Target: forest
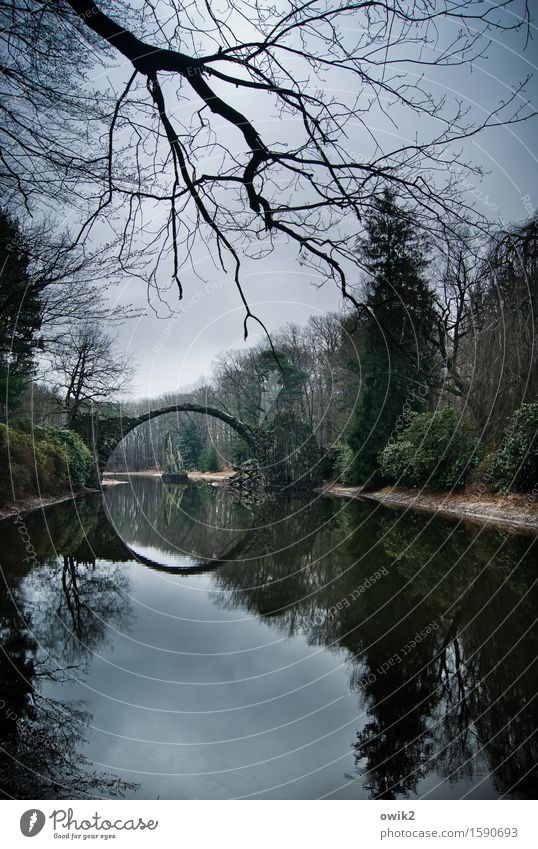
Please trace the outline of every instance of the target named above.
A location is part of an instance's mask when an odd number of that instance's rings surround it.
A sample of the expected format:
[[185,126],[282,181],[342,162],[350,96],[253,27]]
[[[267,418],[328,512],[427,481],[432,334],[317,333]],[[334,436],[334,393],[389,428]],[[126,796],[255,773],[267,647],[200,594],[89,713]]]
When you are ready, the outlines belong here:
[[[72,799],[75,806],[117,799],[160,820],[159,845],[170,834],[208,845],[222,840],[227,808],[200,823],[198,802],[205,799],[326,800],[384,800],[398,818],[422,799],[449,801],[447,826],[458,826],[456,800],[480,800],[491,805],[479,845],[510,836],[526,823],[506,800],[536,799],[538,784],[537,713],[538,339],[537,12],[527,0],[0,0],[0,570],[0,796],[12,801],[16,841],[38,833],[33,806],[20,815],[18,800]],[[351,835],[351,817],[313,833],[314,816],[283,819],[283,842],[320,847]],[[253,839],[246,805],[240,832],[234,807],[233,841],[240,849]]]
[[[90,409],[134,415],[184,401],[216,406],[247,423],[258,424],[268,415],[262,407],[264,389],[274,380],[280,408],[288,409],[313,430],[320,450],[323,477],[352,485],[373,486],[387,482],[449,490],[476,479],[492,490],[532,490],[538,479],[535,438],[538,422],[535,326],[537,305],[537,217],[492,236],[480,256],[463,239],[445,244],[428,242],[394,194],[387,191],[367,220],[365,234],[355,244],[363,270],[356,289],[364,308],[349,306],[340,313],[313,315],[304,326],[288,324],[271,334],[271,348],[263,341],[246,349],[221,352],[210,376],[182,392],[134,401],[125,397],[134,364],[117,350],[113,333],[88,320],[90,309],[96,318],[104,306],[103,295],[89,289],[79,305],[73,303],[70,284],[48,278],[26,249],[24,229],[5,214],[1,218],[4,241],[18,239],[18,265],[2,278],[2,312],[8,319],[3,326],[0,378],[11,428],[19,434],[13,442],[16,457],[31,419],[35,439],[42,427],[72,428],[80,412]],[[248,447],[228,426],[214,419],[184,413],[158,418],[131,431],[111,455],[110,468],[138,470],[164,467],[167,442],[180,452],[185,468],[211,471],[238,466],[248,458]],[[49,334],[51,319],[69,324],[69,331]],[[108,323],[121,322],[126,315],[116,314]],[[74,475],[75,482],[84,482],[85,474]],[[5,425],[2,434],[4,453],[7,443]]]
[[[473,0],[462,8],[440,0],[411,0],[407,3],[300,4],[284,14],[259,2],[231,3],[223,19],[210,8],[160,9],[85,0],[61,0],[42,9],[36,0],[12,0],[0,9],[0,42],[7,69],[1,80],[0,128],[2,204],[0,216],[1,401],[5,425],[1,433],[2,466],[13,471],[11,489],[22,491],[37,487],[26,436],[32,431],[65,480],[66,435],[49,430],[75,431],[84,414],[131,416],[185,400],[217,406],[248,424],[268,423],[267,394],[278,390],[277,406],[310,427],[319,448],[322,477],[369,488],[383,482],[442,488],[462,487],[473,475],[494,488],[531,489],[536,485],[536,216],[528,194],[520,198],[528,219],[505,224],[479,187],[486,171],[467,154],[473,141],[501,129],[514,133],[534,119],[527,75],[484,109],[444,92],[461,68],[487,67],[487,49],[493,37],[527,48],[532,22],[528,6],[518,0],[487,6]],[[159,397],[132,398],[137,359],[122,349],[120,329],[160,305],[180,315],[182,297],[222,274],[231,281],[242,310],[243,348],[221,351],[210,373]],[[112,468],[163,468],[166,450],[180,452],[186,467],[212,470],[239,466],[247,457],[246,445],[221,422],[185,414],[153,421],[129,433],[110,459]],[[342,298],[338,310],[316,312],[302,323],[268,327],[250,303],[244,276],[258,263],[273,262],[281,247],[318,287],[333,286]],[[145,286],[148,304],[118,302],[117,285]],[[84,480],[88,461],[80,455],[74,481]],[[386,135],[393,125],[402,127],[402,140]]]
[[[211,378],[181,395],[169,394],[124,405],[129,415],[187,400],[217,405],[246,422],[257,423],[263,418],[262,391],[271,374],[281,383],[280,406],[286,405],[311,426],[323,453],[323,476],[354,485],[375,485],[386,482],[445,489],[463,486],[469,478],[482,481],[490,489],[532,489],[538,480],[536,433],[538,425],[536,347],[538,218],[495,235],[478,258],[463,241],[440,245],[426,242],[394,195],[387,193],[367,222],[365,237],[356,242],[364,272],[356,289],[366,308],[311,317],[305,326],[285,325],[272,335],[273,351],[263,342],[245,351],[224,351],[215,363]],[[111,459],[114,468],[161,468],[166,434],[174,434],[187,467],[211,471],[240,464],[246,457],[246,445],[221,423],[183,414],[178,419],[159,419],[128,434]]]

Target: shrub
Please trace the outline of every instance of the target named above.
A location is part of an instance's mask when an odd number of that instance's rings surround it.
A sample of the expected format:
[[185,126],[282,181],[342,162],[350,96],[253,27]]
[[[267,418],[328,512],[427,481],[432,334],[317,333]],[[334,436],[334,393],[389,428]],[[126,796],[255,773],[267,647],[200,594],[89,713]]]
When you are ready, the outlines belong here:
[[94,464],[94,460],[90,451],[78,434],[71,430],[52,426],[33,426],[28,432],[26,423],[21,419],[25,432],[32,436],[35,443],[44,447],[52,455],[59,450],[64,457],[67,464],[67,473],[64,481],[64,485],[82,486],[88,481],[92,474]]
[[3,501],[11,500],[14,492],[16,497],[25,494],[31,490],[31,472],[30,455],[26,455],[25,449],[29,447],[24,439],[17,434],[9,432],[5,424],[0,424],[0,495]]
[[538,481],[538,403],[523,404],[513,415],[507,428],[504,440],[495,457],[493,468],[493,474],[498,488],[504,492],[523,490],[530,490],[535,487]]
[[11,430],[15,430],[18,432],[24,433],[28,435],[32,433],[33,427],[32,419],[28,416],[18,416],[10,419],[10,423],[9,426]]
[[351,485],[353,482],[353,474],[352,474],[354,459],[354,453],[350,446],[346,444],[337,444],[334,448],[335,453],[334,470],[336,480],[345,485]]
[[31,446],[33,468],[32,477],[32,494],[54,494],[65,490],[69,483],[69,475],[67,459],[61,447],[48,440],[35,440]]
[[5,502],[15,498],[42,493],[53,494],[65,488],[68,482],[68,467],[65,455],[59,446],[44,440],[34,440],[26,434],[0,425],[0,496]]
[[388,444],[380,455],[381,472],[388,480],[414,486],[429,486],[435,488],[452,488],[464,485],[469,473],[480,462],[482,454],[478,441],[470,425],[462,419],[455,410],[447,408],[436,412],[416,414],[412,416],[409,423],[394,442]]
[[31,427],[31,422],[19,419],[12,428],[0,424],[0,497],[5,501],[29,495],[46,494],[55,494],[71,486],[82,486],[89,478],[93,469],[93,459],[91,453],[77,434],[68,430],[52,427]]
[[92,474],[94,466],[94,460],[90,451],[80,437],[73,431],[66,429],[55,428],[49,427],[44,429],[47,433],[47,440],[55,445],[62,450],[66,458],[69,473],[70,481],[73,486],[82,486],[89,480]]

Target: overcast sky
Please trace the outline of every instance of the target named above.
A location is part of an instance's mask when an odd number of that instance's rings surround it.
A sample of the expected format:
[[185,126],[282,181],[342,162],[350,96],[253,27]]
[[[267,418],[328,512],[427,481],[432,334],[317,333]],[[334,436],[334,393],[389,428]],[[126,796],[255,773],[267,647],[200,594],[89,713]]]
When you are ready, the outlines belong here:
[[[172,291],[167,303],[178,312],[170,317],[157,317],[154,309],[165,315],[167,310],[155,304],[153,309],[148,307],[145,286],[140,282],[127,280],[116,293],[119,302],[139,305],[144,311],[143,317],[127,322],[120,330],[120,346],[131,351],[138,362],[133,397],[152,397],[187,386],[210,374],[212,362],[220,350],[244,347],[242,335],[243,308],[231,279],[208,270],[210,282],[205,283],[188,273],[183,275],[184,299],[178,304]],[[538,172],[536,156],[538,133],[538,120],[534,118],[525,123],[492,129],[468,141],[465,149],[466,157],[482,165],[490,172],[479,185],[469,185],[474,204],[487,209],[491,218],[507,223],[523,221],[533,213],[538,197]],[[338,291],[328,284],[319,289],[313,272],[299,265],[296,250],[282,243],[272,255],[261,261],[245,265],[243,283],[253,310],[272,331],[288,321],[303,323],[312,313],[338,309],[341,303]],[[535,72],[538,63],[537,30],[533,27],[534,38],[522,53],[522,38],[506,35],[489,49],[487,56],[471,70],[467,67],[445,70],[442,77],[434,80],[434,85],[445,86],[450,93],[473,105],[475,112],[484,114],[498,102],[509,97],[512,90],[528,73]],[[391,129],[391,145],[397,138],[412,142],[416,127],[412,124]],[[282,137],[293,132],[293,126],[275,119],[260,118]],[[538,103],[538,85],[535,78],[526,92],[535,108]],[[201,253],[195,258],[201,269],[209,267],[208,258]],[[259,329],[252,322],[249,343],[259,340]],[[361,146],[359,133],[353,144]],[[379,127],[381,134],[389,132],[386,127]]]

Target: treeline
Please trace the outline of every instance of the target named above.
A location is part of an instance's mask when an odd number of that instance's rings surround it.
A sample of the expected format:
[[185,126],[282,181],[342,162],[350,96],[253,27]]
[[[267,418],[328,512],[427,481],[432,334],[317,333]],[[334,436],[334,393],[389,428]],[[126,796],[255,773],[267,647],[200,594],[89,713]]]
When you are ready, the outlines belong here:
[[62,237],[45,228],[27,228],[0,208],[0,316],[0,409],[5,422],[0,429],[0,499],[8,501],[30,495],[55,494],[88,482],[94,473],[93,458],[84,444],[71,429],[78,414],[92,402],[119,397],[125,389],[132,370],[126,358],[118,353],[115,340],[105,328],[125,318],[128,312],[109,308],[106,297],[111,270],[84,251],[66,250]]
[[[356,243],[364,276],[352,294],[357,306],[340,314],[312,316],[305,326],[288,324],[272,336],[274,354],[264,342],[248,350],[225,352],[216,360],[211,380],[185,393],[146,400],[123,407],[130,415],[185,400],[216,405],[246,422],[260,423],[267,415],[275,385],[298,416],[310,424],[324,453],[324,477],[336,477],[347,484],[376,485],[390,481],[414,486],[451,487],[463,485],[470,477],[504,489],[533,488],[538,480],[535,433],[538,425],[536,350],[538,219],[493,235],[480,252],[463,231],[444,244],[428,243],[394,196],[388,191],[365,222],[365,236]],[[128,435],[113,455],[113,465],[135,469],[163,465],[164,440],[170,432],[183,455],[187,469],[206,465],[210,454],[213,468],[239,464],[247,455],[246,446],[223,424],[207,417],[184,414],[154,420]]]
[[[245,351],[229,351],[221,354],[215,362],[211,380],[200,383],[184,392],[164,394],[158,397],[123,403],[122,410],[125,414],[137,416],[157,408],[188,401],[220,408],[247,423],[256,424],[271,416],[270,407],[274,383],[279,394],[279,407],[290,408],[315,429],[320,446],[330,446],[337,442],[346,426],[350,408],[348,394],[352,383],[357,383],[355,374],[348,369],[347,362],[353,358],[353,345],[346,337],[341,317],[334,315],[312,316],[305,326],[288,325],[271,336],[278,360],[263,342]],[[156,418],[130,432],[110,456],[109,468],[120,469],[164,468],[165,445],[169,433],[180,449],[186,469],[214,470],[238,465],[249,457],[248,448],[235,432],[217,419],[189,413],[179,413]]]
[[[316,314],[303,326],[288,324],[271,336],[272,348],[266,342],[242,351],[225,351],[215,362],[212,378],[181,393],[119,404],[127,391],[134,364],[121,354],[106,324],[126,316],[109,312],[101,291],[107,290],[91,258],[69,256],[45,233],[25,231],[18,223],[0,211],[0,242],[6,260],[0,282],[2,326],[0,334],[0,380],[6,422],[29,415],[34,424],[70,428],[92,405],[104,414],[140,415],[146,411],[186,400],[216,406],[251,424],[270,420],[276,402],[312,427],[323,454],[323,475],[346,483],[371,486],[390,481],[415,486],[454,487],[472,479],[507,490],[534,487],[538,480],[536,448],[538,372],[536,368],[537,250],[538,217],[494,235],[479,250],[463,229],[444,244],[427,241],[394,194],[387,191],[364,222],[364,233],[354,246],[364,273],[350,293],[355,305],[338,314]],[[155,419],[129,433],[113,453],[109,467],[119,469],[164,468],[166,443],[180,451],[185,468],[211,470],[240,465],[250,454],[244,442],[222,422],[206,416],[184,413]]]
[[347,483],[367,485],[389,482],[446,488],[464,485],[471,477],[489,487],[509,489],[533,488],[538,481],[537,435],[538,423],[536,352],[538,218],[492,237],[479,256],[462,232],[445,245],[428,244],[388,191],[366,223],[366,232],[358,248],[365,274],[364,307],[357,316],[356,340],[361,381],[359,394],[337,463],[338,476]]

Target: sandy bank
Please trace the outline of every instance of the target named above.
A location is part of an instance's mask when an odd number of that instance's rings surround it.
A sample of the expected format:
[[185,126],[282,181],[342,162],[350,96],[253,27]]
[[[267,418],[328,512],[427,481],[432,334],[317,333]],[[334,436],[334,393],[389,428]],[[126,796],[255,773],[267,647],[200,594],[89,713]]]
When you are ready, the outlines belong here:
[[331,481],[324,483],[320,490],[324,495],[371,500],[390,506],[425,511],[442,515],[447,515],[470,521],[495,524],[522,530],[538,533],[538,499],[531,493],[519,493],[506,496],[482,494],[471,489],[460,492],[439,492],[392,487],[386,487],[377,491],[366,491],[361,487],[347,487]]
[[[113,472],[105,472],[103,476],[103,484],[107,485],[111,484],[124,483],[128,477],[155,477],[160,478],[164,472],[159,470],[151,469],[150,470],[122,472],[117,471]],[[225,481],[232,477],[236,472],[232,469],[228,469],[223,471],[213,472],[189,471],[188,474],[189,479],[195,480],[220,481]]]

